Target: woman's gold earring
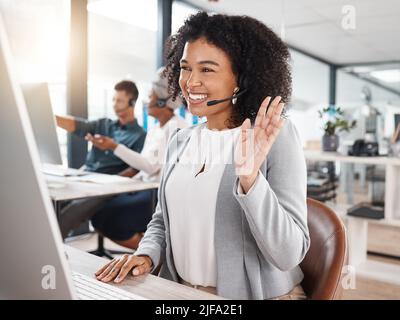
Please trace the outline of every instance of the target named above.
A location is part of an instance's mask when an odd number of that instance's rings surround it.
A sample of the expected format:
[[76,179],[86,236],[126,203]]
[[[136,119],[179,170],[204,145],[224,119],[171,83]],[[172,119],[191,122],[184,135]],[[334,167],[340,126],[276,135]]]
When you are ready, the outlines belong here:
[[[233,96],[235,96],[237,92],[238,92],[240,88],[238,87],[237,87],[234,89]],[[232,99],[232,104],[236,104],[237,100],[237,98],[235,97],[233,98]]]

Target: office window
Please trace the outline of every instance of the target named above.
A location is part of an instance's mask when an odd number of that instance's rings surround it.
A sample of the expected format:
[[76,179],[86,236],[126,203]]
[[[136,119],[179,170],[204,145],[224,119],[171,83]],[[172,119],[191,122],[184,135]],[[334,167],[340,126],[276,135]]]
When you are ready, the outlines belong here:
[[[304,144],[309,140],[320,140],[323,134],[318,116],[318,110],[329,105],[329,65],[320,62],[296,51],[290,50],[292,61],[292,72],[293,88],[290,106],[290,118],[295,124],[300,133]],[[315,124],[310,127],[310,123]]]
[[174,1],[172,5],[172,21],[171,32],[172,34],[176,32],[183,24],[186,19],[192,14],[196,14],[199,10],[188,4],[178,1]]
[[[66,70],[67,64],[70,6],[70,0],[20,0],[16,1],[6,0],[0,0],[0,12],[4,21],[14,59],[17,77],[20,83],[44,82],[48,83],[52,105],[54,113],[65,114],[66,110],[66,85],[67,75]],[[66,133],[61,129],[57,129],[64,163],[66,160]]]
[[[199,10],[195,8],[189,4],[178,1],[174,1],[172,5],[172,12],[171,33],[173,34],[177,32],[179,28],[183,25],[185,20],[192,14],[196,14]],[[192,116],[183,106],[179,111],[180,116],[186,119],[188,124],[195,124],[205,122],[207,118],[200,118],[196,116]]]
[[147,98],[157,67],[156,57],[157,43],[157,0],[100,0],[88,2],[88,43],[89,53],[88,70],[88,111],[89,119],[96,119],[104,117],[116,118],[113,109],[112,99],[114,91],[114,85],[121,80],[126,79],[134,81],[139,89],[139,97],[135,109],[135,115],[140,125],[147,124],[149,128],[155,123],[154,119],[147,120],[143,111],[142,99]]
[[[377,121],[378,136],[390,138],[394,131],[394,114],[398,113],[400,109],[400,95],[396,94],[365,80],[355,76],[343,70],[339,70],[337,76],[337,104],[346,109],[348,114],[352,114],[354,118],[358,120],[358,125],[348,136],[356,139],[364,136],[367,124],[365,119],[368,114],[367,104],[365,98],[365,92],[369,92],[371,101],[369,104],[380,112]],[[373,65],[368,67],[373,69]]]

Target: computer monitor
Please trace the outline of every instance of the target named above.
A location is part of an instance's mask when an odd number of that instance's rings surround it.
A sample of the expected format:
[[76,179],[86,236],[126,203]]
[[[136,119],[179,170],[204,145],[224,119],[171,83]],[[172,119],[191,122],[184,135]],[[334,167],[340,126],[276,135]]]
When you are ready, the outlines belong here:
[[0,227],[0,299],[68,299],[75,298],[75,294],[68,264],[64,253],[64,249],[45,181],[40,170],[41,165],[37,148],[21,89],[17,83],[13,73],[12,59],[2,20],[0,15],[0,153],[0,179],[1,183],[0,200],[0,214],[1,218]]
[[62,161],[57,134],[55,120],[51,104],[48,86],[46,83],[30,83],[21,85],[34,135],[39,151],[40,158],[42,163],[57,164],[62,164]]
[[44,178],[40,169],[41,165],[35,140],[22,92],[13,75],[12,60],[0,13],[0,149],[0,179],[1,183],[0,196],[0,299],[125,299],[142,300],[147,299],[139,295],[104,283],[95,279],[94,275],[89,276],[75,272],[71,272],[67,259],[61,236]]

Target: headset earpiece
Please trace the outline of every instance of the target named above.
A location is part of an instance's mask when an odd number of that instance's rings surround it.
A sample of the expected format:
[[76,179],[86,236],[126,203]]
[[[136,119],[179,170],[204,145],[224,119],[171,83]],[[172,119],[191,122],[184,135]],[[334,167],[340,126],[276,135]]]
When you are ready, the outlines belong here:
[[167,102],[171,97],[171,96],[166,97],[168,98],[158,98],[157,101],[157,106],[160,108],[164,108],[166,106]]
[[238,90],[235,89],[234,94],[234,96],[231,103],[236,104],[238,96],[242,95],[243,94],[248,90],[246,78],[242,75],[241,74],[238,78],[238,86],[237,88]]
[[164,99],[157,99],[157,105],[160,109],[161,108],[165,107],[166,103],[166,100]]

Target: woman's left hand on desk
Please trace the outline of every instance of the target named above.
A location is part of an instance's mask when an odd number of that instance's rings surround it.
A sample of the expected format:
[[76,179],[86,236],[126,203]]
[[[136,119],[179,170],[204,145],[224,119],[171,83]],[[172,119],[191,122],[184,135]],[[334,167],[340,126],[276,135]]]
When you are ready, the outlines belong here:
[[152,267],[153,263],[150,257],[146,256],[138,256],[126,254],[119,258],[116,258],[109,262],[101,268],[95,273],[97,280],[104,282],[108,282],[113,281],[117,283],[121,282],[129,273],[132,269],[132,275],[135,276],[141,275],[150,272]]

